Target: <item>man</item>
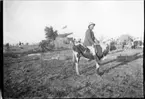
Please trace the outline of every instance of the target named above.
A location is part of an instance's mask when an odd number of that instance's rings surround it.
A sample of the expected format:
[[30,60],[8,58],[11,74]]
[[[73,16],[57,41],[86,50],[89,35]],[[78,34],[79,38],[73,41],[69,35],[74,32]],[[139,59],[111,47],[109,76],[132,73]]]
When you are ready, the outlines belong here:
[[124,51],[124,48],[126,44],[126,40],[125,39],[122,43],[122,48]]
[[[94,23],[90,23],[86,32],[84,41],[83,45],[87,47],[88,49],[89,47],[89,49],[92,53],[94,57],[94,60],[95,58],[98,63],[99,65],[100,63],[100,62],[98,58],[98,56],[101,56],[102,54],[102,50],[99,44],[99,41],[95,38],[94,33],[92,30],[94,29],[95,24]],[[97,52],[97,57],[96,55]]]

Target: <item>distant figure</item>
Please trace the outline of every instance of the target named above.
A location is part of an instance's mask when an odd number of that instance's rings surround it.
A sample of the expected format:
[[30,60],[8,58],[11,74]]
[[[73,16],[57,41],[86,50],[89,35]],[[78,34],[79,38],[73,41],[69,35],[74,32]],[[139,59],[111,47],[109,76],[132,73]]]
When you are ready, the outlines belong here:
[[26,43],[26,45],[29,45],[29,43]]
[[135,49],[134,42],[133,40],[131,43],[131,49]]
[[23,43],[19,42],[19,48],[23,49],[22,44]]
[[8,43],[4,46],[6,46],[6,50],[9,51],[10,47],[9,43]]
[[126,40],[124,42],[123,40],[122,46],[123,51],[126,44]]
[[21,43],[20,41],[18,45],[19,45],[20,47]]
[[80,40],[79,38],[78,43],[81,43],[81,39]]

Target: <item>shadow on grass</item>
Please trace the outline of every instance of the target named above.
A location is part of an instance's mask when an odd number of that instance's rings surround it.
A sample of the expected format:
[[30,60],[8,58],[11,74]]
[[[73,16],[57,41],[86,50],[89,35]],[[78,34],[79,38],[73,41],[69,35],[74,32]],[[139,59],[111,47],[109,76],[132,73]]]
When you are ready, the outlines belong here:
[[122,49],[120,50],[119,50],[109,53],[112,54],[120,52],[123,52],[125,50]]
[[108,69],[103,71],[104,72],[99,73],[100,76],[104,74],[105,73],[107,73],[111,70],[120,66],[120,65],[124,65],[128,63],[143,57],[143,55],[138,55],[141,53],[136,53],[136,54],[129,56],[119,56],[115,59],[105,63],[102,65],[115,61],[120,62],[120,63]]
[[[101,67],[106,64],[111,63],[117,61],[115,62],[120,62],[120,63],[108,69],[103,71],[104,72],[99,72],[99,74],[100,76],[104,74],[105,73],[107,73],[111,70],[115,68],[121,66],[119,65],[124,65],[135,60],[143,57],[143,55],[138,55],[141,53],[136,53],[136,54],[128,56],[119,56],[115,59],[105,62],[101,64]],[[86,69],[81,71],[81,73],[84,73],[88,71],[88,70],[91,71],[91,70],[96,68],[96,66],[92,66],[87,68]]]
[[101,67],[106,64],[116,61],[118,60],[116,59],[111,60],[106,62],[101,63]]

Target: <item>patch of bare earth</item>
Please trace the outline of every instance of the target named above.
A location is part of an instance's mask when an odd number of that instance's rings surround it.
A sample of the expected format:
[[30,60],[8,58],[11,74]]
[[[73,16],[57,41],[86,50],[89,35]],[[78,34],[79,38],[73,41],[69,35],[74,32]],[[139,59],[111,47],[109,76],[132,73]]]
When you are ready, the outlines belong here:
[[[80,76],[76,75],[75,68],[72,61],[72,51],[70,50],[61,51],[48,53],[44,53],[39,56],[26,56],[18,58],[4,58],[4,95],[5,99],[23,98],[28,99],[36,99],[59,98],[76,98],[80,97],[85,98],[114,98],[122,97],[120,98],[129,97],[141,98],[145,96],[143,96],[143,61],[142,52],[141,48],[136,50],[128,50],[120,52],[109,54],[107,59],[103,61],[100,67],[98,75],[95,68],[95,61],[88,62],[86,58],[81,58],[79,65]],[[58,58],[51,58],[56,56]]]

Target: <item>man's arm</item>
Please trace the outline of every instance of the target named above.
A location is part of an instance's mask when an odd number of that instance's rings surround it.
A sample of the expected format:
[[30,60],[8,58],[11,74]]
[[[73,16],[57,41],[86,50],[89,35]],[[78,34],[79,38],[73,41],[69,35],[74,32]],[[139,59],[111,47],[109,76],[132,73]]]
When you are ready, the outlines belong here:
[[94,40],[94,44],[97,45],[99,44],[99,42],[95,37],[93,32],[92,35],[92,36]]
[[95,38],[94,33],[95,32],[90,33],[92,34],[92,38],[94,42],[95,45],[98,45],[99,43],[99,41]]

